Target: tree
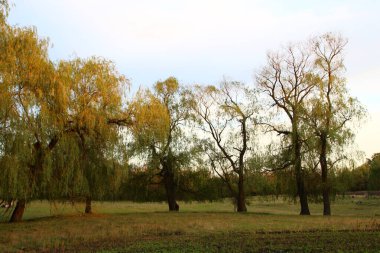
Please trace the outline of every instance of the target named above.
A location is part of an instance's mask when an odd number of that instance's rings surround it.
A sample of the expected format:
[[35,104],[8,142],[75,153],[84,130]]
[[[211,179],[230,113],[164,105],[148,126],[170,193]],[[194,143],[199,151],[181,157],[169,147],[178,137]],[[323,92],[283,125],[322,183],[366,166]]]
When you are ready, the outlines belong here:
[[[92,59],[87,62],[77,60],[67,64],[62,63],[56,67],[49,59],[47,51],[49,44],[48,40],[39,38],[35,28],[21,28],[4,25],[1,30],[0,51],[0,145],[0,164],[2,169],[0,176],[0,197],[4,199],[16,199],[17,203],[10,220],[15,221],[21,220],[28,200],[48,195],[46,192],[54,178],[52,157],[54,149],[61,140],[70,141],[73,134],[84,135],[95,137],[102,136],[102,142],[108,145],[109,137],[116,133],[116,128],[106,128],[105,125],[126,125],[130,124],[129,114],[121,110],[122,102],[119,93],[120,84],[126,79],[122,76],[118,75],[113,65],[108,61],[97,59]],[[111,157],[102,151],[108,163]],[[73,66],[79,66],[76,70]]]
[[0,0],[0,25],[2,29],[4,24],[5,26],[5,22],[9,12],[9,4],[7,0]]
[[164,185],[168,201],[169,211],[179,211],[179,206],[176,200],[176,194],[178,186],[178,171],[185,165],[189,163],[190,157],[194,150],[184,130],[184,125],[189,118],[189,108],[177,79],[173,77],[170,77],[162,82],[157,82],[154,87],[154,93],[147,90],[139,92],[136,98],[131,104],[131,110],[133,115],[134,124],[132,128],[132,133],[135,140],[134,148],[136,152],[140,152],[148,154],[148,167],[153,168],[153,173],[160,176]]
[[369,162],[369,177],[368,188],[371,190],[380,190],[380,153],[377,153],[373,155],[371,160]]
[[302,165],[302,160],[303,144],[306,138],[303,134],[301,128],[301,118],[304,111],[304,102],[311,93],[314,86],[310,72],[312,67],[311,61],[311,55],[304,45],[299,44],[297,45],[291,45],[279,52],[268,54],[267,60],[267,64],[256,77],[257,83],[261,92],[267,96],[272,103],[271,106],[277,114],[282,112],[280,119],[288,118],[289,125],[270,123],[266,124],[271,130],[285,137],[284,141],[290,141],[291,155],[289,159],[293,167],[295,176],[298,196],[300,201],[301,208],[300,215],[309,215],[310,213],[308,205],[307,190],[305,186],[304,173]]
[[334,146],[341,151],[345,144],[352,140],[353,132],[348,124],[354,120],[364,117],[364,110],[357,100],[349,95],[346,88],[345,80],[342,76],[344,68],[343,50],[348,41],[336,34],[327,33],[316,37],[311,41],[311,45],[314,61],[315,89],[315,93],[313,97],[308,100],[312,104],[308,109],[308,115],[305,122],[310,125],[311,130],[317,138],[316,143],[319,156],[319,163],[321,170],[323,205],[323,215],[331,215],[330,199],[331,185],[329,181],[328,176],[331,166],[334,162],[333,153]]
[[192,108],[200,126],[203,132],[206,133],[208,138],[203,140],[206,142],[205,150],[210,160],[212,168],[227,185],[229,189],[235,198],[238,212],[247,212],[245,190],[244,186],[246,170],[246,163],[250,146],[251,136],[254,132],[258,117],[258,106],[254,92],[241,83],[224,81],[219,87],[211,86],[204,87],[196,86],[192,95]]
[[65,120],[72,130],[75,135],[70,135],[76,140],[78,148],[77,154],[79,163],[77,164],[82,172],[85,185],[83,194],[86,196],[86,213],[91,213],[91,199],[96,198],[101,198],[112,184],[116,188],[116,182],[121,182],[114,176],[121,173],[115,170],[120,169],[120,163],[126,164],[126,156],[123,150],[122,136],[117,124],[113,124],[110,119],[122,119],[124,114],[122,106],[122,95],[126,89],[127,80],[124,76],[119,74],[116,70],[112,62],[99,57],[92,57],[88,59],[76,59],[69,61],[61,61],[58,66],[59,80],[63,82],[67,90],[65,100],[67,102],[65,110]]
[[[47,55],[48,41],[38,37],[35,29],[11,27],[7,26],[2,32],[0,50],[0,68],[1,92],[0,97],[9,97],[2,102],[2,144],[1,158],[4,167],[0,177],[2,192],[6,197],[18,200],[10,221],[19,221],[23,214],[27,200],[38,196],[46,182],[44,171],[46,159],[56,144],[64,128],[60,118],[62,108],[57,103],[63,94],[59,92],[61,86],[56,81],[54,67]],[[9,163],[10,159],[15,160],[14,164]],[[6,191],[7,187],[14,191]]]

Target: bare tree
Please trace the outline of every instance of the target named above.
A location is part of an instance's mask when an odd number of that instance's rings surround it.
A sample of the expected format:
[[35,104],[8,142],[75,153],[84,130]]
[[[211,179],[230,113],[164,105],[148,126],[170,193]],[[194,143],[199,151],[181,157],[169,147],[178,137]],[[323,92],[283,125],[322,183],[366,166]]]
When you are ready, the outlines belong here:
[[307,193],[304,180],[304,172],[302,166],[302,153],[304,138],[301,129],[301,116],[304,110],[304,103],[306,99],[312,91],[314,86],[310,72],[312,66],[311,61],[310,50],[300,43],[296,45],[291,45],[276,53],[269,53],[267,59],[267,64],[256,77],[257,83],[262,93],[266,94],[272,103],[271,106],[275,111],[287,119],[288,124],[283,125],[279,124],[266,124],[270,130],[274,131],[281,135],[285,136],[291,143],[291,156],[289,159],[293,167],[295,176],[298,196],[300,201],[301,208],[300,215],[310,215],[308,204]]
[[224,81],[219,87],[212,86],[204,87],[198,86],[194,87],[192,108],[202,130],[206,135],[205,139],[206,147],[206,153],[210,161],[213,171],[224,181],[236,200],[237,212],[245,212],[247,211],[244,187],[246,164],[249,149],[250,137],[257,122],[258,108],[254,92],[241,83]]

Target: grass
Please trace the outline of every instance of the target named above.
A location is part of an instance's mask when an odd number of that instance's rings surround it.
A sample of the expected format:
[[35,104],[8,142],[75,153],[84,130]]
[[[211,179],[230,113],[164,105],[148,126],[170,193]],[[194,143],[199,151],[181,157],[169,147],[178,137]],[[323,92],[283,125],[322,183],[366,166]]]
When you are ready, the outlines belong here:
[[52,205],[45,201],[32,202],[28,207],[25,214],[25,221],[17,224],[0,223],[0,252],[116,252],[340,252],[380,252],[380,199],[351,199],[337,200],[332,206],[334,215],[330,217],[321,216],[322,204],[311,204],[312,217],[298,216],[298,205],[283,200],[265,201],[252,198],[248,214],[234,214],[232,205],[229,201],[208,203],[180,203],[181,213],[168,213],[164,203],[94,202],[93,207],[95,215],[83,215],[84,204],[69,205],[59,204]]

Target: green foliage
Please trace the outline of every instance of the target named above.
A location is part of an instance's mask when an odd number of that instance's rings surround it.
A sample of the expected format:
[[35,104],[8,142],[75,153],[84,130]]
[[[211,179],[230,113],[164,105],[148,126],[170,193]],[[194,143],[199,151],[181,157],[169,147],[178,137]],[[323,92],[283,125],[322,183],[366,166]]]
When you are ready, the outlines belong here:
[[149,91],[140,90],[137,94],[135,98],[130,105],[130,109],[133,114],[133,124],[131,128],[132,133],[135,139],[134,147],[135,151],[142,151],[150,148],[152,143],[160,143],[165,144],[169,134],[170,128],[170,116],[168,111],[164,104]]
[[[191,163],[191,157],[195,157],[198,149],[194,138],[190,133],[189,129],[185,130],[190,116],[185,94],[178,82],[174,77],[170,77],[162,82],[157,82],[154,87],[154,93],[147,90],[140,90],[135,98],[130,105],[130,110],[132,113],[133,124],[130,129],[133,137],[133,141],[131,147],[131,151],[145,163],[148,169],[143,172],[148,174],[148,177],[156,179],[155,183],[158,184],[162,182],[166,184],[165,188],[167,193],[172,190],[174,197],[177,189],[180,184],[180,178],[181,170],[185,168]],[[148,192],[146,190],[141,192]]]
[[185,170],[180,174],[179,195],[179,200],[186,201],[213,201],[220,200],[226,197],[230,197],[230,193],[227,188],[223,181],[218,177],[214,176],[208,169],[200,169],[196,170]]
[[102,58],[76,59],[69,61],[60,61],[56,66],[51,62],[48,55],[49,40],[39,38],[35,28],[13,27],[7,25],[1,28],[0,51],[0,170],[0,199],[25,199],[46,198],[50,199],[75,196],[92,195],[96,198],[100,198],[110,191],[116,192],[121,182],[122,172],[127,163],[123,142],[118,127],[110,122],[116,118],[124,117],[122,96],[127,82],[126,78],[118,73],[113,63]]
[[[176,175],[178,186],[177,196],[178,200],[187,201],[210,201],[219,200],[225,197],[229,197],[230,195],[223,182],[219,178],[212,175],[209,170],[201,169],[196,170],[194,169],[185,169],[177,171]],[[161,182],[161,178],[159,175],[155,175],[149,168],[132,168],[129,169],[128,177],[122,184],[118,196],[119,199],[141,202],[158,202],[166,200],[166,194],[164,186]]]
[[201,130],[202,143],[206,161],[210,164],[211,170],[223,180],[230,191],[231,196],[237,197],[241,192],[244,196],[244,182],[246,182],[245,176],[247,167],[246,163],[252,155],[252,149],[257,131],[257,123],[261,118],[259,114],[260,107],[255,90],[251,89],[245,84],[238,82],[225,80],[218,86],[194,86],[192,91],[189,92],[190,101],[190,105],[192,109],[193,117]]
[[1,146],[0,155],[0,166],[1,170],[0,177],[0,199],[11,199],[17,197],[21,198],[29,195],[26,185],[30,182],[28,169],[27,164],[31,159],[30,149],[25,145],[24,138],[23,134],[15,135],[10,134],[0,135],[1,140],[0,142]]
[[[1,183],[1,198],[35,198],[41,190],[41,183],[43,179],[42,169],[49,143],[59,130],[61,128],[54,119],[55,111],[54,91],[55,83],[53,64],[48,60],[47,49],[49,44],[47,40],[39,38],[34,28],[27,28],[7,27],[1,30],[0,59],[0,69],[1,89],[0,96],[1,102],[0,117],[0,158],[4,167],[0,176]],[[9,163],[10,159],[14,161],[14,165]],[[7,189],[21,189],[10,191]]]
[[[0,0],[0,200],[69,199],[88,197],[95,199],[108,199],[121,198],[136,201],[161,201],[166,199],[168,185],[161,184],[166,175],[181,201],[214,200],[237,195],[237,191],[254,195],[287,195],[293,198],[303,190],[318,202],[323,189],[335,194],[361,190],[380,190],[380,156],[376,153],[369,162],[355,169],[336,169],[335,162],[343,159],[344,149],[354,138],[354,129],[352,124],[365,116],[365,108],[347,92],[342,51],[347,43],[341,36],[328,33],[317,37],[305,44],[290,46],[268,56],[268,63],[257,76],[259,89],[270,98],[271,105],[267,111],[277,116],[269,121],[261,110],[264,102],[259,101],[257,91],[240,82],[224,81],[219,85],[195,86],[193,90],[187,90],[173,77],[155,83],[152,89],[141,89],[130,103],[126,103],[124,96],[130,82],[118,72],[114,63],[101,57],[77,58],[53,63],[48,56],[49,40],[38,36],[36,28],[11,26],[7,22],[11,3],[6,0]],[[272,144],[267,153],[260,154],[255,144],[259,123],[281,136],[276,145]],[[131,154],[138,165],[129,166]],[[321,171],[326,172],[324,179],[319,178]],[[296,184],[306,186],[297,189]],[[129,127],[121,130],[120,125]]]
[[[60,175],[68,175],[66,183],[75,184],[75,186],[67,187],[74,192],[62,191],[63,197],[90,196],[94,199],[99,199],[111,191],[115,193],[121,182],[122,169],[127,163],[125,151],[121,133],[116,125],[110,125],[109,120],[119,117],[122,113],[122,95],[126,78],[117,72],[113,63],[101,58],[93,57],[86,60],[76,59],[67,62],[61,61],[58,66],[59,80],[63,83],[66,90],[67,97],[63,98],[65,122],[69,127],[66,138],[62,138],[60,142],[67,141],[76,147],[67,147],[71,150],[65,150],[66,146],[62,145],[64,149],[54,153],[60,157],[62,152],[70,152],[71,161],[63,165],[65,172]],[[58,176],[57,180],[61,180]]]
[[330,161],[330,163],[334,163],[334,159],[341,159],[344,147],[352,142],[354,135],[354,124],[359,122],[366,114],[366,110],[355,97],[352,97],[349,93],[346,86],[346,80],[344,77],[345,66],[344,65],[344,50],[347,43],[346,39],[339,35],[330,33],[327,33],[316,37],[311,41],[312,55],[314,62],[314,68],[312,71],[314,86],[314,92],[307,102],[305,116],[305,122],[311,129],[306,130],[317,138],[314,144],[320,153],[322,139],[326,140],[328,146],[326,155]]
[[83,173],[80,166],[80,150],[75,134],[68,134],[63,137],[54,149],[49,160],[51,170],[48,171],[48,177],[50,181],[47,185],[44,194],[46,198],[51,200],[63,198],[70,198],[79,196],[83,196],[85,181]]
[[368,187],[369,173],[370,173],[368,161],[360,166],[353,169],[344,168],[337,171],[335,176],[334,183],[334,187],[337,193],[344,194],[348,191],[365,191],[369,190]]
[[371,160],[369,163],[369,177],[368,188],[371,190],[380,190],[380,154],[378,153],[377,153],[373,155]]

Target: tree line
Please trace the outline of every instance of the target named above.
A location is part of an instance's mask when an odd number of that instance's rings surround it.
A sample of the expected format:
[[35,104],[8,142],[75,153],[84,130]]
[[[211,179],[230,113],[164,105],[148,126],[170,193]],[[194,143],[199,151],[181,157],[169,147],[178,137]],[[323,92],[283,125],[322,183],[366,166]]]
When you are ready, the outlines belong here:
[[20,221],[28,201],[36,199],[60,200],[85,199],[85,213],[91,213],[91,201],[95,199],[167,200],[169,211],[179,211],[178,199],[191,200],[213,200],[229,196],[233,198],[238,212],[247,212],[247,194],[288,194],[299,197],[300,215],[309,215],[309,198],[313,195],[322,196],[324,215],[331,215],[331,195],[335,193],[341,165],[345,159],[345,147],[352,142],[354,134],[353,122],[358,122],[365,114],[365,109],[347,90],[344,75],[344,49],[348,41],[338,34],[326,33],[300,43],[291,44],[276,51],[268,53],[266,63],[255,75],[255,86],[227,79],[216,85],[183,85],[174,77],[156,82],[152,88],[140,88],[132,99],[127,99],[130,83],[126,77],[118,72],[113,62],[101,57],[80,58],[52,61],[48,56],[49,40],[39,37],[35,28],[11,26],[7,21],[9,6],[7,0],[1,0],[0,6],[0,199],[6,202],[16,201],[9,221]]
[[[329,178],[331,182],[331,195],[333,199],[347,196],[351,194],[373,194],[378,195],[380,190],[380,158],[379,154],[375,154],[372,158],[359,166],[352,164],[338,167],[329,173]],[[185,202],[198,201],[221,201],[226,198],[230,198],[231,194],[225,182],[216,174],[211,172],[209,168],[198,167],[195,169],[184,169],[178,172],[177,176],[179,183],[177,195],[178,199]],[[270,200],[286,197],[289,201],[293,201],[295,194],[294,182],[288,178],[288,172],[276,172],[257,170],[253,160],[247,160],[245,192],[249,196],[259,196],[266,200]],[[131,166],[128,170],[128,175],[121,184],[118,192],[109,193],[104,199],[111,200],[126,200],[138,202],[166,201],[166,195],[164,186],[160,183],[160,179],[157,175],[152,177],[148,170],[138,167]],[[305,180],[307,187],[308,193],[313,203],[318,203],[322,202],[322,195],[320,171],[316,170],[312,170],[307,172]]]

